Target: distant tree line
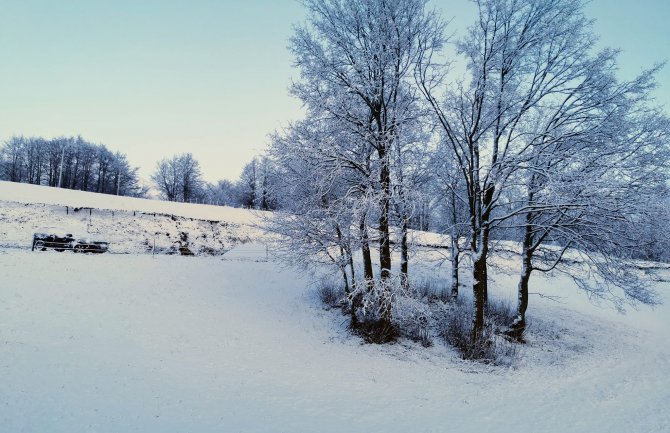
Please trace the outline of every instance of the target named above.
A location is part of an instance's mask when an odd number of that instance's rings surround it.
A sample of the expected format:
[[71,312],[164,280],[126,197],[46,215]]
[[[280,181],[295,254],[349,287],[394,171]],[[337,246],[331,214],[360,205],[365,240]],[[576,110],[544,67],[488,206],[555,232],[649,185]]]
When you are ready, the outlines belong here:
[[136,168],[130,166],[125,154],[109,150],[105,145],[88,142],[81,137],[61,137],[50,139],[35,137],[13,136],[0,147],[0,180],[41,185],[123,196],[144,196],[147,191],[139,182]]
[[159,161],[151,178],[154,185],[163,200],[180,202],[201,203],[261,210],[275,210],[279,208],[280,204],[277,194],[276,186],[278,182],[276,169],[272,162],[266,157],[255,157],[245,165],[240,176],[237,181],[221,180],[215,183],[206,182],[203,178],[200,164],[191,153],[182,153]]

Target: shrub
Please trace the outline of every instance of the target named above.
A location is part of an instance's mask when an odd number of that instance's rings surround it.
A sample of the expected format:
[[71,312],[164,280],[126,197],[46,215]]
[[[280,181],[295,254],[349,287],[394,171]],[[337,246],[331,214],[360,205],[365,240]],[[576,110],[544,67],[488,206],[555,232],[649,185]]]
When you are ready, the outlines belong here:
[[317,293],[322,304],[329,309],[342,307],[345,303],[345,294],[344,290],[340,284],[330,278],[324,278],[318,282],[317,289]]
[[499,330],[506,328],[511,324],[516,316],[516,308],[510,300],[493,298],[488,300],[486,315],[497,328]]
[[401,334],[411,340],[420,342],[425,347],[431,346],[432,342],[429,335],[429,326],[432,321],[432,313],[429,307],[425,304],[415,299],[407,297],[399,297],[394,304],[393,309],[393,321]]
[[440,302],[448,302],[450,299],[450,292],[449,281],[432,277],[425,277],[427,278],[418,279],[411,282],[411,296],[420,300],[424,300],[429,303]]
[[354,332],[362,337],[367,343],[376,344],[384,344],[394,342],[400,336],[398,328],[396,327],[394,323],[387,323],[381,320],[366,320],[359,323],[354,330]]
[[474,307],[472,301],[460,299],[452,303],[449,311],[440,326],[440,335],[447,344],[455,348],[460,354],[462,359],[479,361],[489,364],[510,366],[517,356],[517,345],[508,341],[497,332],[505,325],[498,320],[505,320],[506,317],[513,317],[513,311],[508,303],[491,300],[485,319],[485,325],[480,338],[476,340],[472,340],[472,314]]

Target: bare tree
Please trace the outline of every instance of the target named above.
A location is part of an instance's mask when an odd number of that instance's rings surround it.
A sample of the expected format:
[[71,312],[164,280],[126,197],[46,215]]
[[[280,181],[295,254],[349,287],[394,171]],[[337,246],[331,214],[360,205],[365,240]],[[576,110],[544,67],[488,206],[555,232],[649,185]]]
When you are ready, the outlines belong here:
[[[426,0],[410,0],[371,2],[356,0],[306,0],[305,5],[308,10],[308,25],[298,28],[290,43],[302,79],[292,87],[292,92],[307,106],[309,118],[336,120],[360,140],[364,140],[375,152],[371,165],[377,177],[374,187],[377,204],[379,252],[381,284],[388,287],[391,276],[391,250],[390,227],[392,187],[391,160],[394,154],[394,147],[398,145],[401,126],[415,118],[413,85],[410,80],[414,64],[425,53],[435,48],[426,36],[440,29],[426,9]],[[381,324],[390,329],[391,311],[388,292],[385,297]]]
[[[528,173],[534,173],[547,162],[545,158],[535,158],[559,142],[567,143],[592,129],[612,107],[611,101],[627,87],[613,87],[611,77],[615,52],[607,49],[595,56],[590,55],[594,41],[589,22],[582,14],[582,0],[483,0],[478,2],[479,12],[477,22],[471,27],[467,36],[457,44],[458,52],[467,59],[469,80],[466,84],[458,84],[443,92],[444,70],[429,57],[424,58],[416,74],[423,92],[431,106],[456,159],[458,168],[466,187],[470,219],[470,247],[473,264],[472,274],[475,309],[473,324],[473,339],[478,339],[482,331],[488,293],[487,259],[490,249],[491,230],[505,221],[519,215],[528,215],[529,206],[517,206],[510,210],[509,203],[502,199],[513,195],[517,183]],[[648,86],[650,71],[632,86]]]
[[42,185],[59,186],[64,188],[123,195],[143,195],[143,190],[138,184],[137,169],[131,167],[125,154],[109,151],[104,145],[91,143],[79,136],[75,137],[60,137],[49,140],[38,137],[13,137],[0,147],[0,179]]
[[163,198],[169,201],[178,201],[180,187],[180,178],[176,158],[169,159],[165,158],[157,163],[156,168],[151,178]]

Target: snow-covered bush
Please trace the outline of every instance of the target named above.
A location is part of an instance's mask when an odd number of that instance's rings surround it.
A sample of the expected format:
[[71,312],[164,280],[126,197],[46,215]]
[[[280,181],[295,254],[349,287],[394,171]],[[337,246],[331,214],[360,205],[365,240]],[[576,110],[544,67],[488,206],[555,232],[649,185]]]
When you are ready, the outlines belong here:
[[426,347],[431,346],[432,342],[430,336],[429,327],[433,320],[433,313],[428,305],[419,299],[405,296],[398,296],[393,307],[393,322],[397,327],[400,333],[410,339],[421,342]]
[[439,334],[449,346],[454,347],[459,353],[462,359],[480,361],[488,364],[508,366],[512,364],[517,355],[518,346],[504,338],[499,331],[505,326],[510,317],[514,317],[514,310],[508,302],[493,300],[489,302],[488,312],[485,318],[485,324],[480,338],[473,338],[472,312],[474,308],[471,300],[461,298],[450,304],[450,309],[439,324]]
[[332,278],[322,278],[317,285],[317,292],[319,299],[326,308],[335,308],[344,306],[346,303],[346,299],[345,292],[340,282]]
[[440,279],[432,277],[425,277],[411,282],[412,296],[427,303],[442,302],[447,302],[450,298],[450,292],[449,281],[445,279]]

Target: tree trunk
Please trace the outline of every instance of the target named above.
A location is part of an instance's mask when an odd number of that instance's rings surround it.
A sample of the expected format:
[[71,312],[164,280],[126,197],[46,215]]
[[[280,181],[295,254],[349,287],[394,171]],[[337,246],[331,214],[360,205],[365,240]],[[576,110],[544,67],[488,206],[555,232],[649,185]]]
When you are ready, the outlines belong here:
[[351,289],[354,294],[351,300],[351,325],[352,329],[356,329],[358,326],[358,318],[357,313],[361,305],[362,299],[362,294],[357,291],[357,286],[355,274],[355,270],[353,258],[351,253],[349,253],[348,260],[349,266],[351,273]]
[[380,151],[380,158],[383,162],[380,172],[381,191],[382,195],[380,205],[381,210],[379,219],[380,275],[382,280],[388,280],[391,275],[391,262],[390,239],[389,222],[390,200],[390,174],[388,165],[385,161],[385,154]]
[[452,268],[451,291],[451,296],[454,300],[458,297],[459,287],[459,265],[460,253],[458,245],[458,238],[453,231],[451,238],[451,264]]
[[476,255],[473,262],[473,269],[472,273],[473,277],[473,291],[475,308],[472,333],[472,340],[476,341],[480,339],[484,326],[484,314],[486,307],[487,259],[486,250],[485,252],[483,247]]
[[345,293],[348,297],[351,293],[348,276],[346,270],[347,262],[345,249],[343,245],[343,237],[339,225],[336,225],[336,233],[338,238],[341,261],[340,266],[344,281],[344,286]]
[[474,252],[473,259],[473,268],[472,272],[473,280],[473,292],[475,303],[475,315],[473,320],[472,341],[480,340],[484,325],[484,317],[487,307],[488,296],[487,287],[488,277],[487,266],[489,234],[490,229],[486,226],[481,228],[478,249]]
[[385,147],[380,145],[378,152],[381,163],[380,172],[381,195],[379,225],[379,247],[380,269],[382,297],[381,302],[381,327],[391,329],[392,310],[391,299],[391,269],[392,263],[390,245],[389,214],[390,210],[390,169]]
[[455,300],[458,296],[459,286],[459,266],[460,252],[458,242],[459,239],[457,226],[458,220],[456,202],[456,196],[455,189],[456,185],[451,190],[451,217],[452,221],[451,234],[451,263],[452,269],[451,292],[451,298]]
[[403,218],[402,228],[401,251],[401,262],[400,266],[401,278],[401,283],[404,289],[408,289],[409,287],[408,266],[409,262],[408,241],[408,218]]
[[532,263],[532,258],[533,252],[531,248],[533,240],[532,233],[532,227],[530,223],[530,216],[526,216],[526,225],[524,233],[522,259],[522,268],[518,286],[518,295],[517,314],[509,328],[505,334],[519,342],[523,342],[523,336],[526,326],[525,316],[528,305],[528,296],[529,280],[533,270]]
[[363,263],[364,271],[364,276],[366,283],[369,287],[373,283],[374,277],[371,257],[371,253],[369,243],[369,238],[365,222],[365,218],[363,218],[360,223],[361,241],[361,247]]

